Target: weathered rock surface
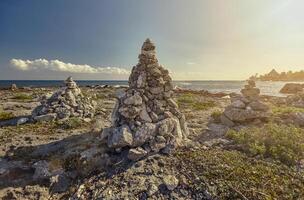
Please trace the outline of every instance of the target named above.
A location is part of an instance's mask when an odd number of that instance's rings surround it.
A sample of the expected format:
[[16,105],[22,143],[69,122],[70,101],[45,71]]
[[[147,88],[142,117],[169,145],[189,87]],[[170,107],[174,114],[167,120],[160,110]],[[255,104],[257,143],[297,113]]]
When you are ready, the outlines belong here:
[[[158,152],[162,150],[169,152],[177,146],[182,145],[183,141],[187,136],[188,130],[184,115],[179,111],[177,103],[172,99],[173,89],[172,81],[168,71],[158,64],[156,56],[155,46],[148,38],[142,46],[141,53],[138,57],[139,62],[132,70],[129,80],[129,87],[125,92],[119,91],[117,95],[117,103],[112,114],[112,127],[104,130],[101,137],[108,138],[107,143],[109,147],[114,148],[133,147],[129,151],[128,157],[132,160],[138,160],[144,155],[154,152]],[[126,131],[124,135],[121,132],[122,126]]]
[[304,84],[292,83],[286,83],[280,91],[280,93],[289,94],[295,94],[299,92],[302,92],[304,88]]
[[304,108],[304,92],[298,92],[298,93],[291,95],[289,95],[286,99],[286,101],[287,105],[296,107],[300,108]]
[[62,88],[56,92],[49,98],[45,101],[41,103],[41,105],[35,108],[32,113],[32,118],[37,121],[49,121],[55,119],[66,119],[70,117],[90,118],[93,117],[95,111],[94,106],[94,102],[88,98],[83,95],[80,89],[77,85],[73,80],[71,76],[65,81],[66,87]]

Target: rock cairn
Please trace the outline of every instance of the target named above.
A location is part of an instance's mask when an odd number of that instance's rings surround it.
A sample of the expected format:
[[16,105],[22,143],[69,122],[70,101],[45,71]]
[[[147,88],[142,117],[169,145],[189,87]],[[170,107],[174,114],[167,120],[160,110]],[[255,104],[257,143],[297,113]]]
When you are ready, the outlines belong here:
[[16,84],[12,84],[10,88],[12,92],[13,91],[17,91],[18,89],[18,88]]
[[148,38],[142,45],[141,53],[138,55],[139,63],[133,67],[129,80],[129,88],[125,91],[120,92],[117,96],[118,100],[112,114],[112,127],[104,129],[102,133],[102,138],[107,138],[107,146],[118,151],[125,149],[128,150],[128,158],[131,160],[137,160],[153,152],[157,152],[170,153],[177,146],[181,145],[188,134],[188,131],[184,115],[179,111],[178,106],[172,98],[173,92],[172,80],[168,71],[158,64],[156,56],[155,46]]
[[300,108],[304,108],[304,91],[299,91],[301,92],[298,92],[295,94],[287,96],[286,100],[286,104],[290,106],[292,106]]
[[237,125],[252,123],[258,123],[266,120],[269,116],[269,107],[263,103],[259,100],[260,90],[256,86],[255,81],[251,80],[247,80],[249,81],[241,91],[242,95],[238,95],[232,98],[232,102],[225,110],[221,116],[221,122],[226,125],[231,127]]
[[56,119],[66,119],[70,117],[89,118],[93,118],[95,110],[94,107],[94,102],[84,96],[74,80],[69,76],[65,82],[66,86],[61,88],[57,91],[48,99],[42,102],[40,106],[35,109],[32,114],[32,118],[37,121],[48,121]]

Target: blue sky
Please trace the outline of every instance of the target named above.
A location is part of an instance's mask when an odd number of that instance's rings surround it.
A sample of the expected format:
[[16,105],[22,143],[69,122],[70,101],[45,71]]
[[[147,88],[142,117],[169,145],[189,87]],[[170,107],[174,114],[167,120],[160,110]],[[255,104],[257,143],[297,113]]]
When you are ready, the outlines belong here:
[[77,79],[127,79],[131,67],[137,63],[137,58],[142,42],[149,36],[156,44],[160,63],[170,70],[174,79],[191,80],[208,80],[215,79],[236,80],[245,79],[252,74],[269,72],[274,67],[280,71],[287,70],[299,70],[303,68],[304,32],[304,15],[302,11],[304,4],[302,0],[257,0],[253,1],[233,0],[117,0],[53,0],[49,1],[33,0],[22,1],[18,0],[1,0],[0,7],[0,79],[63,79],[68,75],[72,75]]

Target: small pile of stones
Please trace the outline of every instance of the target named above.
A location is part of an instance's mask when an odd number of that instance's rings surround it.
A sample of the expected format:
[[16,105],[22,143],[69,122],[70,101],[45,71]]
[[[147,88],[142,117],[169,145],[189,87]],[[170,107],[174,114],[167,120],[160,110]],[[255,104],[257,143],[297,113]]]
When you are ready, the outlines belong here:
[[304,91],[299,91],[301,92],[298,92],[295,94],[287,96],[286,101],[287,105],[296,107],[300,108],[304,108]]
[[147,38],[142,46],[138,64],[133,67],[129,80],[129,87],[127,90],[118,92],[117,97],[117,102],[112,114],[112,127],[104,129],[102,133],[102,138],[107,138],[107,143],[108,147],[118,152],[125,149],[128,150],[128,158],[131,160],[137,160],[151,153],[156,152],[169,153],[177,147],[182,144],[188,134],[188,130],[184,115],[179,111],[177,103],[172,99],[173,91],[173,86],[172,81],[168,71],[158,64],[156,56],[155,45]]
[[32,118],[36,121],[50,121],[56,119],[67,119],[71,117],[87,118],[91,118],[94,116],[95,108],[95,102],[84,96],[74,80],[69,76],[65,82],[66,86],[61,88],[53,94],[50,98],[45,100],[40,103],[42,104],[33,110],[32,114]]
[[257,124],[264,121],[268,119],[270,114],[268,106],[259,100],[260,90],[257,88],[254,80],[248,80],[248,82],[245,86],[241,91],[241,95],[237,95],[231,98],[232,102],[225,110],[221,116],[221,121],[223,124],[231,127],[237,125],[241,125],[251,123],[255,123]]

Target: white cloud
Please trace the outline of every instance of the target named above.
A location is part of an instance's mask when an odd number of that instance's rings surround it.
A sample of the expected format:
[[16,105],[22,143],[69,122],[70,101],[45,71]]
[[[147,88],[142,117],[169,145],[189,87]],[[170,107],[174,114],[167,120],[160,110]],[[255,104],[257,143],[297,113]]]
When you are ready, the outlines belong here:
[[63,72],[80,73],[86,73],[95,74],[99,73],[104,74],[129,75],[130,71],[123,68],[115,67],[93,67],[89,65],[84,64],[84,65],[73,64],[71,63],[66,63],[59,60],[51,60],[41,59],[29,60],[15,59],[11,59],[10,62],[11,66],[19,70],[25,71],[38,70],[46,70]]
[[188,62],[185,64],[190,65],[196,65],[198,63],[192,62]]

